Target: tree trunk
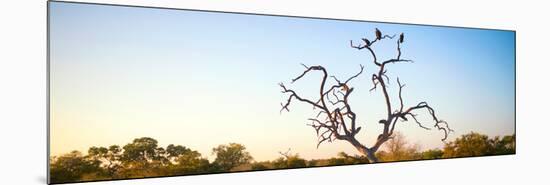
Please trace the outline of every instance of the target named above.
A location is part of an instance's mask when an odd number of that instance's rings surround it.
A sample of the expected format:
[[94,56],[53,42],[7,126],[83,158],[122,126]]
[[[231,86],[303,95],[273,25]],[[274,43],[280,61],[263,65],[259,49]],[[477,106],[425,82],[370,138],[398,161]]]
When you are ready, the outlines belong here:
[[375,156],[375,152],[377,151],[374,151],[368,148],[363,145],[358,141],[355,138],[351,138],[347,140],[349,142],[362,154],[366,156],[369,161],[369,163],[375,163],[379,162],[378,158]]
[[376,152],[372,151],[369,150],[366,155],[370,163],[378,163],[379,161],[375,155],[375,153]]

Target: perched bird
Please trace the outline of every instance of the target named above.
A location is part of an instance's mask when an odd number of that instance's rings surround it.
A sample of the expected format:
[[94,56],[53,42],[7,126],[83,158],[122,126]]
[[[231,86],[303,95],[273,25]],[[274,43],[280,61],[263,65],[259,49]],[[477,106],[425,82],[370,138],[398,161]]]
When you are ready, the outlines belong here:
[[402,43],[403,43],[404,39],[404,33],[401,33],[400,35],[399,42]]
[[377,28],[375,29],[376,39],[380,40],[382,38],[382,34],[380,30]]
[[358,133],[361,129],[361,127],[358,127],[355,132],[356,133]]
[[386,120],[384,119],[380,120],[379,121],[380,124],[385,124],[386,122]]
[[348,88],[347,84],[342,84],[341,90],[344,91],[349,91],[349,86]]
[[405,116],[406,115],[400,115],[399,117],[405,121],[409,121],[408,120]]
[[365,45],[370,46],[370,41],[368,39],[364,38],[361,39],[367,44]]

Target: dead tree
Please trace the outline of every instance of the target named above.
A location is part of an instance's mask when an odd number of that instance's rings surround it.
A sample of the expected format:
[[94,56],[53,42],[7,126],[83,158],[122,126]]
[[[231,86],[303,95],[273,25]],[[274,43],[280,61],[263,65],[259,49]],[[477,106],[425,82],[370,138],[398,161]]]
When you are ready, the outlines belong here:
[[279,151],[279,154],[283,156],[285,156],[283,157],[287,160],[290,159],[293,155],[290,153],[291,149],[290,147],[285,153],[284,151],[284,153]]
[[[322,73],[322,77],[319,90],[319,98],[313,100],[302,97],[293,90],[288,88],[282,83],[279,84],[282,89],[282,93],[289,95],[285,103],[281,103],[281,112],[285,110],[289,111],[289,107],[292,101],[295,100],[311,105],[314,110],[318,111],[314,117],[308,119],[312,123],[308,125],[315,129],[318,139],[317,148],[322,143],[327,141],[342,140],[346,141],[353,145],[357,150],[368,158],[369,162],[374,163],[379,162],[375,154],[382,144],[391,139],[398,120],[403,122],[413,119],[419,127],[427,130],[431,129],[422,124],[417,118],[416,112],[423,109],[427,111],[435,123],[433,127],[444,132],[443,142],[451,131],[446,121],[442,120],[437,117],[433,108],[425,102],[421,102],[411,107],[405,108],[402,96],[402,90],[405,85],[397,78],[399,106],[394,110],[387,89],[390,79],[386,74],[387,68],[391,64],[412,62],[414,61],[401,58],[401,46],[404,40],[404,34],[402,33],[397,40],[397,53],[395,57],[384,61],[379,61],[372,47],[376,43],[385,40],[391,40],[396,36],[382,35],[381,30],[375,29],[375,37],[372,41],[366,38],[362,38],[364,44],[354,45],[350,39],[350,46],[358,50],[367,50],[373,56],[373,62],[377,68],[377,72],[371,75],[371,79],[373,86],[370,91],[380,88],[384,96],[385,100],[387,115],[385,118],[378,121],[383,127],[374,144],[369,147],[357,140],[355,136],[360,132],[361,128],[357,122],[357,116],[350,105],[349,98],[354,89],[348,85],[350,81],[360,76],[363,72],[364,66],[360,65],[359,72],[344,80],[341,80],[334,76],[329,76],[325,67],[319,65],[313,66],[307,66],[302,64],[305,68],[302,74],[291,80],[293,84],[309,73],[317,71]],[[333,79],[335,83],[332,85],[326,83],[329,78]]]

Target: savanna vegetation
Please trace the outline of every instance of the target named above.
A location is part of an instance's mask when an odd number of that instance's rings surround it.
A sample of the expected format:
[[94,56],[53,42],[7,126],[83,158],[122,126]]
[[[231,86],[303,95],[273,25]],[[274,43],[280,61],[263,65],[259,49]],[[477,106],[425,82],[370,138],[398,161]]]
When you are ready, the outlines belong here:
[[[365,155],[350,155],[341,151],[334,157],[326,159],[303,159],[299,154],[288,151],[279,153],[281,157],[268,161],[255,161],[243,144],[231,143],[217,146],[212,149],[212,156],[215,156],[214,160],[208,160],[205,155],[184,146],[171,144],[164,148],[159,146],[157,140],[146,137],[138,138],[123,146],[114,145],[106,147],[90,147],[86,154],[76,151],[50,158],[50,179],[52,183],[57,183],[100,180],[168,176],[257,170],[280,169],[370,163]],[[444,149],[433,149],[421,151],[419,146],[408,142],[402,134],[397,131],[376,155],[381,162],[447,158],[509,154],[515,153],[515,135],[491,138],[486,135],[472,132],[445,144]]]

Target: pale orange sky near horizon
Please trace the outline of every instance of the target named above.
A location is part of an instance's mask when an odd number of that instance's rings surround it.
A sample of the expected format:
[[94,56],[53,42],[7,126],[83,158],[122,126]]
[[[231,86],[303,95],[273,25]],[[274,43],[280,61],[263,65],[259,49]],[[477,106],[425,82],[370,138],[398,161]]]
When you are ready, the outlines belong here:
[[[316,148],[317,138],[307,119],[316,115],[310,106],[294,100],[289,112],[280,113],[280,103],[287,100],[277,83],[282,82],[314,100],[321,75],[313,72],[292,85],[290,81],[304,70],[300,63],[325,66],[331,74],[343,79],[357,72],[359,64],[365,65],[365,73],[349,84],[356,89],[349,99],[358,116],[358,124],[363,128],[357,136],[362,143],[371,146],[383,127],[376,122],[384,117],[385,105],[380,91],[368,92],[372,85],[370,78],[375,68],[368,53],[349,48],[349,40],[373,36],[372,30],[376,27],[387,33],[406,33],[406,38],[402,48],[404,58],[414,59],[414,63],[392,65],[387,71],[391,81],[389,89],[393,104],[397,104],[396,76],[406,84],[403,93],[406,107],[426,100],[435,110],[439,117],[447,121],[455,132],[450,135],[448,141],[473,131],[493,136],[515,134],[515,73],[514,49],[515,36],[514,32],[393,24],[259,16],[90,5],[51,3],[50,29],[50,99],[50,155],[58,155],[75,150],[85,152],[92,146],[124,145],[139,137],[155,138],[163,148],[170,144],[182,145],[198,151],[212,161],[211,148],[232,142],[242,143],[257,161],[273,160],[280,156],[279,151],[291,151],[307,159],[332,157],[342,151],[351,154],[358,154],[352,146],[344,141],[323,144]],[[420,145],[422,149],[441,147],[443,134],[435,129],[425,130],[410,122],[399,122],[397,128],[411,143]],[[375,49],[382,59],[395,55],[395,41],[379,42]],[[426,127],[433,127],[426,111],[417,112]]]

